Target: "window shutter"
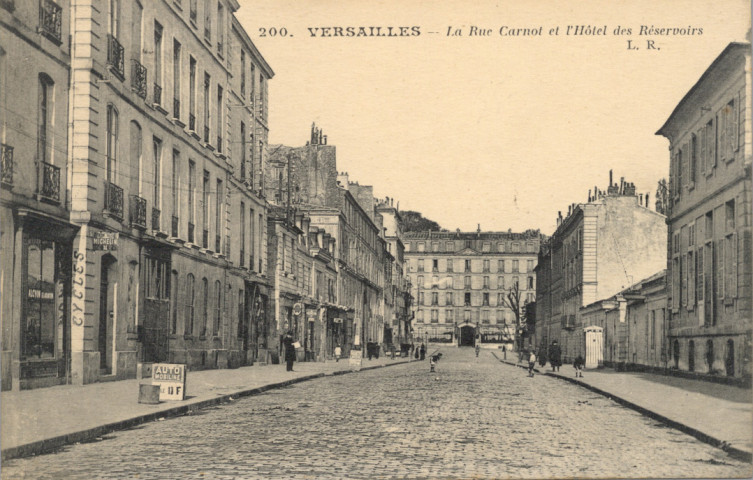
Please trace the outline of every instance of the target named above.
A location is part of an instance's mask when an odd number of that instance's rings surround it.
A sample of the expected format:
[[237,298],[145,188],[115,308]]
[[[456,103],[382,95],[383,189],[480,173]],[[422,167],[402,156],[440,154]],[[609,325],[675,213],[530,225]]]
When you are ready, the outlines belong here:
[[699,162],[698,169],[700,173],[705,175],[706,165],[706,133],[705,126],[698,131],[697,137],[699,141],[699,151],[698,160]]
[[736,98],[733,98],[731,107],[728,112],[727,145],[727,160],[730,161],[734,159],[734,152],[738,149],[736,148],[737,142],[737,128],[738,106],[736,102]]
[[680,285],[679,268],[679,258],[675,257],[672,264],[672,306],[673,310],[677,310],[679,307],[679,289]]
[[727,144],[727,138],[729,114],[729,105],[725,104],[721,109],[718,115],[719,123],[717,130],[718,136],[718,150],[719,148],[718,156],[722,161],[726,160]]
[[691,250],[688,254],[687,268],[688,272],[688,301],[687,303],[689,311],[695,306],[696,301],[695,278],[695,262],[694,255]]
[[737,233],[733,233],[730,237],[731,241],[729,246],[730,258],[730,266],[728,274],[730,277],[730,288],[728,293],[731,298],[736,298],[738,290],[737,286],[739,258],[739,249]]
[[709,150],[710,166],[715,167],[717,163],[717,150],[718,128],[718,115],[712,122],[710,127],[709,140],[708,138],[709,146]]
[[715,254],[716,260],[716,265],[718,269],[717,284],[719,295],[721,299],[725,298],[725,253],[724,255],[725,250],[724,245],[725,241],[724,237],[716,242],[717,246]]
[[737,134],[736,151],[740,149],[744,141],[744,137],[745,129],[744,125],[745,115],[745,99],[743,91],[738,93],[737,102],[738,109],[737,118]]

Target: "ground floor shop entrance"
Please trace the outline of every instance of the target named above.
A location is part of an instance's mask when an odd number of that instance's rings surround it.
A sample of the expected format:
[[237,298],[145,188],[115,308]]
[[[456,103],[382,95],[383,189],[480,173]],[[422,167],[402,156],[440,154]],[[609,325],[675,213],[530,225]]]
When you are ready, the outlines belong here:
[[475,346],[475,328],[471,326],[467,326],[460,327],[459,346]]

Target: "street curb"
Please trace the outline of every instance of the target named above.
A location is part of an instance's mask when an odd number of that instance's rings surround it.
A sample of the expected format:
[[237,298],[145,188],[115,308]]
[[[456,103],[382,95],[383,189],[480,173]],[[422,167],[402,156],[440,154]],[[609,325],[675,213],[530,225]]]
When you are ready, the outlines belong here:
[[[641,414],[682,432],[692,436],[697,439],[714,447],[719,448],[735,459],[749,463],[753,460],[753,453],[733,446],[726,442],[704,433],[694,428],[664,416],[627,400],[614,394],[579,380],[561,375],[550,373],[549,371],[542,373],[547,376],[564,380],[606,397],[621,405],[636,411]],[[505,360],[500,360],[493,352],[494,357],[502,363],[523,368],[528,368]]]
[[721,449],[734,458],[738,460],[750,463],[753,459],[753,452],[747,451],[733,446],[727,442],[716,438],[692,427],[657,413],[623,398],[577,379],[545,372],[545,375],[567,381],[585,388],[608,398],[624,406],[634,410],[641,414],[694,437],[699,440],[710,445]]
[[149,422],[182,416],[208,407],[230,402],[242,397],[257,395],[266,391],[276,389],[322,377],[334,375],[341,375],[409,363],[407,360],[383,365],[370,366],[359,370],[341,370],[331,374],[321,373],[313,374],[249,389],[241,390],[232,393],[220,395],[216,397],[174,407],[156,412],[146,414],[84,430],[4,449],[0,453],[0,460],[4,461],[12,459],[50,453],[67,445],[78,443],[84,443],[115,431],[128,429]]

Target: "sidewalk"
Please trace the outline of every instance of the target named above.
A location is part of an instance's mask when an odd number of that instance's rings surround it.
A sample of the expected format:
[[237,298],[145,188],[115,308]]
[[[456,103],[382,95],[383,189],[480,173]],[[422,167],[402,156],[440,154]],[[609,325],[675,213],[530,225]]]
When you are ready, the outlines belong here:
[[[560,372],[552,372],[548,365],[535,371],[577,384],[614,400],[649,417],[689,434],[704,442],[723,449],[735,457],[749,462],[753,456],[753,392],[747,389],[702,381],[641,372],[619,372],[609,369],[586,370],[581,378],[575,378],[573,366],[563,365]],[[527,364],[516,364],[514,360],[502,360],[497,356],[501,362],[527,368]]]
[[[230,401],[245,396],[327,375],[345,374],[351,371],[348,359],[337,362],[295,362],[294,372],[286,372],[285,364],[187,372],[186,384],[187,400],[150,405],[138,403],[139,383],[150,383],[150,379],[133,379],[77,386],[67,385],[29,390],[2,392],[0,399],[2,460],[47,452],[64,445],[93,439],[112,431],[129,428],[142,423],[168,417],[180,415],[209,406]],[[408,363],[408,359],[399,357],[394,360],[383,356],[378,359],[362,361],[362,370]]]

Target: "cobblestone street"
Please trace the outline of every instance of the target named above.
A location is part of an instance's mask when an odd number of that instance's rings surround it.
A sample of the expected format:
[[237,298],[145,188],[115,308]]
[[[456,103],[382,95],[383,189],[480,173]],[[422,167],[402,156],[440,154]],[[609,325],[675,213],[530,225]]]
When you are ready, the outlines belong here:
[[477,360],[472,349],[446,349],[435,374],[430,374],[428,361],[340,376],[322,378],[276,390],[191,415],[139,426],[131,430],[114,433],[91,443],[72,446],[53,454],[3,462],[1,478],[141,478],[510,478],[581,477],[737,477],[750,474],[750,467],[691,437],[668,428],[579,387],[544,375],[528,378],[525,370],[497,362],[489,351],[483,351]]

